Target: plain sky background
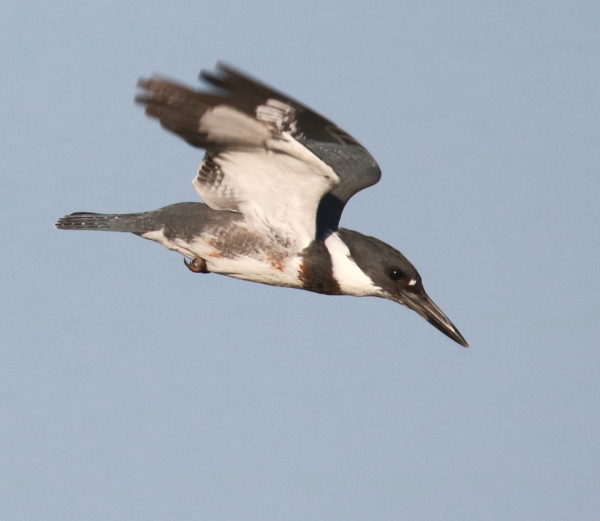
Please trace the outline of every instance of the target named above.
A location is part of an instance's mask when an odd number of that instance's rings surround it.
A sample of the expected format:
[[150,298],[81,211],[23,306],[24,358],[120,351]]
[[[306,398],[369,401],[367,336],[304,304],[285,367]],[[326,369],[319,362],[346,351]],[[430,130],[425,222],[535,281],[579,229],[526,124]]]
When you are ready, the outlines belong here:
[[[0,512],[0,521],[115,521],[498,520],[600,520],[600,3],[593,1],[184,1],[7,1],[0,6],[1,135]],[[341,224],[387,241],[402,251],[419,269],[428,292],[473,346],[464,350],[407,309],[382,299],[330,297],[189,272],[179,255],[130,234],[65,232],[52,227],[57,218],[74,211],[137,212],[197,198],[190,184],[203,154],[160,128],[132,103],[137,79],[157,71],[194,85],[200,69],[224,59],[292,95],[339,124],[370,149],[384,171],[381,183],[352,199]]]

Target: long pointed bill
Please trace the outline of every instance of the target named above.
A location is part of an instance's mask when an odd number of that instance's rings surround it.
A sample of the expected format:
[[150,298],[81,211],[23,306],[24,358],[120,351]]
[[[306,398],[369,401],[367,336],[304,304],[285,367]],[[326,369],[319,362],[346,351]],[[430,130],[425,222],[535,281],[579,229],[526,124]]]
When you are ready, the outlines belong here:
[[459,344],[465,347],[469,347],[467,342],[458,330],[448,318],[440,309],[429,297],[423,290],[421,294],[411,293],[404,293],[399,301],[402,304],[415,311],[436,328],[450,338]]

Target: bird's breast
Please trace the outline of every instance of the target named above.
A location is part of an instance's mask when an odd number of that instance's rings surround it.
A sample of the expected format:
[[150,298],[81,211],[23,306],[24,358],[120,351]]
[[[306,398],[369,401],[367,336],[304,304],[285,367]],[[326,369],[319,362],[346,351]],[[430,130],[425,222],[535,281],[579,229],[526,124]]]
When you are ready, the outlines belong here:
[[321,241],[315,240],[303,251],[302,256],[299,273],[299,277],[303,289],[310,291],[324,294],[335,295],[343,294],[341,288],[333,274],[332,259],[326,245]]

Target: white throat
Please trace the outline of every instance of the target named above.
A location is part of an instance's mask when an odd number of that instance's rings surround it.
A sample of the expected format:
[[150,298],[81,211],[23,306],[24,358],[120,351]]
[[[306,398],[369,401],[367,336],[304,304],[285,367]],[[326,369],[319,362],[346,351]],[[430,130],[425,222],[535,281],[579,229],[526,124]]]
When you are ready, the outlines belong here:
[[333,276],[338,283],[343,294],[357,296],[382,296],[382,289],[374,284],[370,278],[363,272],[352,258],[348,248],[335,231],[325,240],[325,244],[330,254],[332,260]]

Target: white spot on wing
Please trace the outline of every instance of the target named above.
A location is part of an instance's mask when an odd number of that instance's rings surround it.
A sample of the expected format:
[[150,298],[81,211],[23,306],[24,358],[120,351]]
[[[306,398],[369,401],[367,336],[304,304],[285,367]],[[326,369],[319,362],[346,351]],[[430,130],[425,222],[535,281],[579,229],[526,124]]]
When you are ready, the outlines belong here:
[[264,105],[257,106],[256,111],[256,115],[257,119],[271,124],[280,132],[287,131],[294,137],[301,137],[298,131],[296,117],[296,112],[293,107],[279,100],[273,99],[268,99]]
[[219,105],[207,111],[200,119],[198,128],[201,133],[206,133],[209,141],[218,143],[231,144],[236,143],[253,146],[262,146],[271,134],[271,130],[263,123],[233,108],[226,105]]

